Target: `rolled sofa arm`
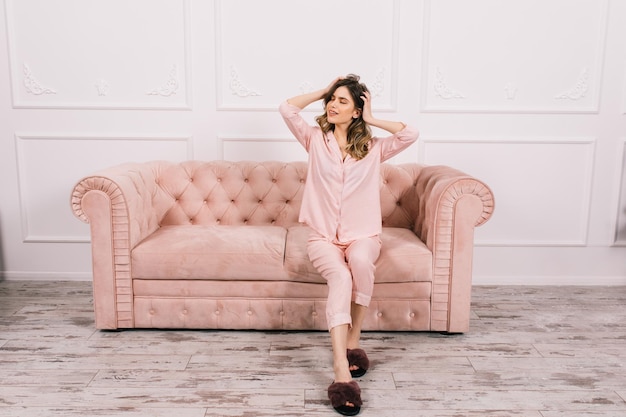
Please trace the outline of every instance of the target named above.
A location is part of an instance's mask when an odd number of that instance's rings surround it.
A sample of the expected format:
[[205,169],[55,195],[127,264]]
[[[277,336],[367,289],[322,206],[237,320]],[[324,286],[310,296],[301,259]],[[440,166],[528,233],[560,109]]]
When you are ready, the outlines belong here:
[[472,267],[474,240],[474,228],[485,223],[492,215],[495,205],[493,193],[488,186],[479,180],[447,166],[413,166],[415,170],[415,191],[419,206],[417,218],[415,222],[415,232],[433,253],[433,288],[431,314],[431,330],[462,334],[469,330],[472,277]]
[[90,224],[93,268],[94,304],[96,328],[101,329],[133,328],[133,306],[130,252],[135,245],[158,228],[158,218],[153,201],[155,180],[153,163],[129,163],[110,168],[84,178],[75,185],[71,195],[71,206],[75,215],[81,220]]

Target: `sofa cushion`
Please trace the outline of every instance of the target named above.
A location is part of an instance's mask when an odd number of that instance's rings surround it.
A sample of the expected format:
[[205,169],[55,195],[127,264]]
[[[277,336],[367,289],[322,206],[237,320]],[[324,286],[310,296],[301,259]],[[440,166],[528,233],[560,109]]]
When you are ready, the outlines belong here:
[[[382,244],[381,253],[376,263],[375,283],[395,283],[432,281],[432,253],[426,246],[411,230],[404,228],[383,227],[381,237]],[[325,282],[321,277],[308,258],[306,245],[310,230],[307,226],[300,225],[289,227],[287,235],[287,243],[285,253],[285,269],[294,281],[305,282]]]
[[283,267],[286,229],[278,226],[219,226],[177,225],[162,227],[137,245],[131,253],[134,278],[153,279],[173,279],[250,280],[275,280],[288,279]]

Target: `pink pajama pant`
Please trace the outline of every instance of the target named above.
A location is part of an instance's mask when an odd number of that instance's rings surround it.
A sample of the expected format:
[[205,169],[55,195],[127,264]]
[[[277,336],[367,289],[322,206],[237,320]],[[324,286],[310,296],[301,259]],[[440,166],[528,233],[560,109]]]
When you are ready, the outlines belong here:
[[326,311],[326,316],[329,329],[342,324],[352,325],[351,310],[351,302],[368,307],[371,300],[374,284],[375,263],[380,253],[381,243],[379,235],[344,243],[328,240],[312,230],[307,247],[310,260],[328,284],[328,295]]

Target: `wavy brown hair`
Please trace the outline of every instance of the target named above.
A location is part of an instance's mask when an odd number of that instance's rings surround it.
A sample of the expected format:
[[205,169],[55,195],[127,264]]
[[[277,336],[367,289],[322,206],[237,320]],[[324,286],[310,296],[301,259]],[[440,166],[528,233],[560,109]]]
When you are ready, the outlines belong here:
[[[359,160],[365,157],[369,150],[369,145],[372,138],[372,134],[368,125],[364,122],[362,114],[364,103],[361,97],[364,93],[369,91],[365,84],[359,82],[360,78],[358,75],[350,74],[339,80],[334,84],[323,99],[325,109],[337,89],[342,86],[347,87],[354,102],[356,108],[360,110],[359,116],[353,119],[348,129],[347,136],[347,140],[348,144],[346,152],[356,159]],[[315,119],[325,134],[335,129],[335,125],[328,122],[327,113],[325,110],[324,114],[319,116]]]

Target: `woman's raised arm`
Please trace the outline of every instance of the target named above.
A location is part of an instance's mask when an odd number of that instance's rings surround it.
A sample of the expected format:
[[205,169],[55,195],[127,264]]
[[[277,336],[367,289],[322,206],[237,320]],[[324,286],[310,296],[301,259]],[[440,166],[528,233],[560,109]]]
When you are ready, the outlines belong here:
[[302,109],[303,109],[312,103],[319,100],[323,99],[328,92],[334,86],[336,82],[344,77],[338,77],[332,81],[326,88],[296,96],[289,98],[287,101],[289,104],[294,105]]

